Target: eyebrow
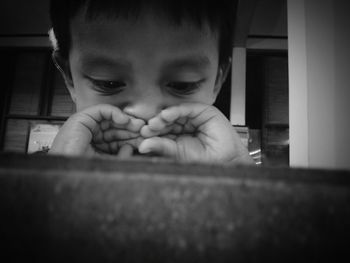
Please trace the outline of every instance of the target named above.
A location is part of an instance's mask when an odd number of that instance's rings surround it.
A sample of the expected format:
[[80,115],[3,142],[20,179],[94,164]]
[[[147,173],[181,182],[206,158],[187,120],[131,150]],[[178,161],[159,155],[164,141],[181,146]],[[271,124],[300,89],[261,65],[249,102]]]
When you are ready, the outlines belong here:
[[[162,68],[164,71],[185,70],[202,70],[208,68],[211,64],[210,60],[206,55],[198,54],[193,54],[195,55],[190,55],[178,58],[170,59],[166,61],[162,64]],[[131,71],[133,67],[131,62],[123,58],[113,59],[103,56],[97,56],[94,54],[87,54],[80,59],[81,65],[88,67],[94,67],[105,66],[109,67],[122,69],[126,71]]]
[[80,59],[80,63],[84,66],[89,67],[99,67],[99,66],[115,68],[122,69],[126,71],[131,71],[132,69],[132,64],[127,60],[121,58],[115,59],[110,58],[103,56],[98,56],[89,54],[84,56]]
[[181,58],[178,58],[172,59],[163,63],[163,67],[161,67],[165,69],[178,70],[182,70],[191,69],[193,70],[204,69],[210,66],[210,62],[209,58],[205,55],[192,55]]

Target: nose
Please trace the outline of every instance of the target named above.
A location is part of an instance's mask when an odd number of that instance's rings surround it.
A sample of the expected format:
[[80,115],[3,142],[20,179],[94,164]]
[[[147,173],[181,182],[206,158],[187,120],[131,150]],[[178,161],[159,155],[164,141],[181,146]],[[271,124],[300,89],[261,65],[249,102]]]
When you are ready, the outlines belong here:
[[142,119],[147,122],[150,119],[158,114],[161,110],[165,108],[164,98],[160,90],[159,92],[151,91],[144,91],[138,92],[138,94],[132,97],[128,103],[124,106],[124,112],[136,118]]

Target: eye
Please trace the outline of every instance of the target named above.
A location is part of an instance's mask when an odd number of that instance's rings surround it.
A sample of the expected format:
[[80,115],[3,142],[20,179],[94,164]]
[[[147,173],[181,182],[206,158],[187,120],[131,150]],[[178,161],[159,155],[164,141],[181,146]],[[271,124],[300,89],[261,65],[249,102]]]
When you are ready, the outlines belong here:
[[91,81],[98,91],[109,94],[117,93],[121,91],[126,85],[125,83],[121,81],[117,81],[101,80],[91,79]]
[[200,81],[192,82],[169,82],[167,85],[167,87],[171,89],[172,91],[173,92],[180,95],[188,95],[193,93],[197,90],[198,90],[202,81],[201,79]]

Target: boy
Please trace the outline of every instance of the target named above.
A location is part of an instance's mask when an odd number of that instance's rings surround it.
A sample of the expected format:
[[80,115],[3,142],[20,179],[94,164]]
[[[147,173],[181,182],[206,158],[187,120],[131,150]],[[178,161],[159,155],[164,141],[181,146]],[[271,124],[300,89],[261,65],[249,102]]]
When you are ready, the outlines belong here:
[[189,1],[177,0],[157,1],[85,0],[73,1],[51,0],[51,17],[55,42],[53,57],[65,80],[67,87],[76,106],[77,112],[68,119],[54,140],[50,153],[55,154],[95,156],[115,156],[122,158],[138,155],[155,155],[187,162],[196,161],[218,163],[234,163],[249,164],[253,162],[230,123],[221,112],[212,106],[229,71],[232,33],[232,23],[234,12],[232,1]]

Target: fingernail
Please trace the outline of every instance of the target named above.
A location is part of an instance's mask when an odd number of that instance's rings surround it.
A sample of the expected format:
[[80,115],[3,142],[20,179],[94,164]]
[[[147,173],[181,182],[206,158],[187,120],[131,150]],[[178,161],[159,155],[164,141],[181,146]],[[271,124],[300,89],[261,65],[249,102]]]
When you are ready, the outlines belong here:
[[152,152],[151,151],[151,149],[147,148],[140,148],[139,151],[140,153],[145,154]]
[[151,150],[149,149],[142,149],[144,150],[140,151],[141,153],[146,154],[151,152]]

